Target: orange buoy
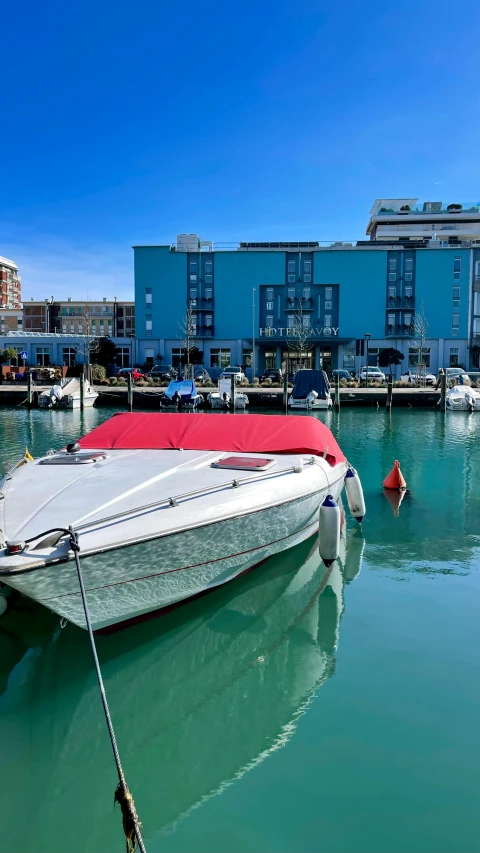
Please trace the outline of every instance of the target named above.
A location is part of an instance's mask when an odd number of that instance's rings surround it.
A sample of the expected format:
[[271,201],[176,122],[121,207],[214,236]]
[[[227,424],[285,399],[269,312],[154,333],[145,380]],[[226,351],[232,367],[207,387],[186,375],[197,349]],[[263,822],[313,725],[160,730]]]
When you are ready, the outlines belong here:
[[394,466],[383,482],[383,487],[386,489],[401,491],[406,490],[406,482],[402,474],[400,469],[400,465],[399,461],[395,460],[394,462]]

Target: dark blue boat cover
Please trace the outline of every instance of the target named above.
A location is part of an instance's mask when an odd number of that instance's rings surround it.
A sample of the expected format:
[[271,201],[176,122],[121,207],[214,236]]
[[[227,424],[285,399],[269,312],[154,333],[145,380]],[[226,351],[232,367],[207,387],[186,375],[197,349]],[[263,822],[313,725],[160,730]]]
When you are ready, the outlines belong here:
[[330,390],[330,384],[324,370],[302,369],[295,374],[295,380],[292,395],[294,399],[305,399],[311,391],[316,391],[320,398],[325,399]]

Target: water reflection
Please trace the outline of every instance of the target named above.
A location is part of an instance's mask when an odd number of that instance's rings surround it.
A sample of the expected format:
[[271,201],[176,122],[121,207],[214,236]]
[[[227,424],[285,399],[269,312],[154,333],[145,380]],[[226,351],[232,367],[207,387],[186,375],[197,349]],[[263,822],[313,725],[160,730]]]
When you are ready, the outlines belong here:
[[[322,565],[314,539],[273,559],[238,581],[155,621],[98,640],[99,654],[122,756],[147,833],[170,826],[206,798],[215,795],[286,743],[316,690],[334,674],[339,625],[344,608],[344,585],[359,575],[364,545],[360,530],[342,540],[342,556],[329,573]],[[11,650],[1,663],[5,690],[1,708],[4,770],[9,779],[2,804],[9,814],[21,814],[23,802],[35,801],[38,811],[25,826],[10,822],[9,850],[98,849],[112,785],[113,771],[86,635],[72,626],[60,632],[57,621],[41,611],[29,616],[31,626],[39,618],[38,632],[26,635],[12,607],[0,641],[9,635]],[[55,814],[74,815],[80,795],[91,817],[79,843],[78,824],[65,821],[64,833],[53,843],[44,836],[47,827],[55,825]],[[116,839],[102,839],[109,850]]]

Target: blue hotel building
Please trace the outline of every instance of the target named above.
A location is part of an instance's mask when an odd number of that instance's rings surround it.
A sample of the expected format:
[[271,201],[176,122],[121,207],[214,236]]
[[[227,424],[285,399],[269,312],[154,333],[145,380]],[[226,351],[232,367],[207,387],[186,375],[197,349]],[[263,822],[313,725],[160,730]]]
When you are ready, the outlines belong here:
[[364,335],[369,333],[369,364],[376,364],[381,348],[394,347],[406,354],[398,373],[415,364],[419,354],[415,328],[422,316],[426,325],[426,364],[434,373],[439,367],[460,364],[471,370],[480,368],[480,204],[444,206],[440,201],[416,205],[417,199],[380,199],[373,204],[366,239],[355,244],[310,242],[214,244],[193,234],[179,235],[174,245],[134,247],[135,275],[136,359],[141,363],[178,364],[181,355],[182,339],[181,323],[189,308],[195,325],[196,345],[204,352],[204,365],[214,378],[228,364],[251,364],[253,345],[255,373],[286,362],[293,371],[299,362],[297,326],[304,328],[305,345],[302,361],[312,367],[359,369],[365,362]]

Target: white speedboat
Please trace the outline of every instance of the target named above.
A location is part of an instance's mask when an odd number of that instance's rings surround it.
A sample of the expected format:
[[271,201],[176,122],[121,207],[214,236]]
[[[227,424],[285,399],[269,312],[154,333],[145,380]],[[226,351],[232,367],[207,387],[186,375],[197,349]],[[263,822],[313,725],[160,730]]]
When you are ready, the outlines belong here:
[[[210,393],[207,398],[211,408],[217,410],[222,409],[227,410],[232,408],[231,393],[231,383],[229,379],[220,379],[217,386],[217,390]],[[248,397],[245,393],[235,389],[235,409],[245,409],[249,402]]]
[[[39,395],[38,400],[38,404],[40,408],[56,408],[79,409],[81,405],[81,394],[80,379],[73,377],[64,379],[51,387],[50,391],[46,391]],[[84,398],[83,403],[84,407],[92,407],[99,395],[85,378],[84,385]]]
[[473,412],[475,411],[480,412],[480,393],[475,389],[467,385],[456,385],[447,391],[446,398],[446,406],[449,411],[459,410]]
[[302,542],[319,529],[319,507],[329,495],[338,501],[345,484],[353,515],[362,518],[354,492],[358,481],[329,429],[314,418],[252,415],[247,418],[230,418],[227,431],[224,420],[211,415],[126,413],[116,415],[68,447],[17,468],[0,480],[0,580],[78,625],[86,627],[67,527],[72,526],[78,536],[82,568],[94,630],[138,619],[231,580],[273,554]]
[[190,409],[195,409],[202,405],[204,401],[203,395],[199,394],[193,380],[171,380],[160,399],[160,404],[161,408]]
[[295,374],[294,386],[288,401],[289,407],[296,409],[327,409],[333,406],[330,393],[330,384],[324,370],[302,369]]

